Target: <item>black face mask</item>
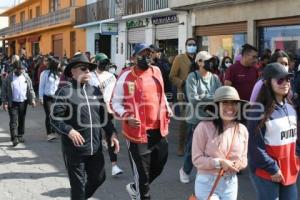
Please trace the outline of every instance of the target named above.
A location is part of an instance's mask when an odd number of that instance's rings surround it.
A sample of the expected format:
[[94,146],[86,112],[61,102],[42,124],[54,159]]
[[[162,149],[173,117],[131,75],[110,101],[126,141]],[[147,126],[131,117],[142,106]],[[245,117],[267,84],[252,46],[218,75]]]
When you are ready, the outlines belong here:
[[107,65],[108,67],[109,62],[105,61],[101,61],[99,62],[98,63],[98,69],[101,71],[107,70]]
[[148,69],[151,62],[151,60],[149,56],[138,56],[137,59],[137,63],[138,67],[142,70],[146,70]]

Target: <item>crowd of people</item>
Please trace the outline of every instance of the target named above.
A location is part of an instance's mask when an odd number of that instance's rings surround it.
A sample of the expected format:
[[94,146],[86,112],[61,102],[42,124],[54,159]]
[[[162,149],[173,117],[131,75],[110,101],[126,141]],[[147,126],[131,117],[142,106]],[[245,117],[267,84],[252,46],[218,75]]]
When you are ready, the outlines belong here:
[[102,52],[93,56],[88,53],[77,52],[72,58],[58,58],[51,54],[37,57],[31,61],[23,55],[1,58],[1,94],[2,108],[9,112],[11,140],[14,147],[24,141],[25,119],[28,104],[36,107],[36,98],[44,108],[46,135],[49,142],[57,138],[57,134],[61,135],[63,157],[71,186],[71,199],[88,199],[105,180],[103,148],[107,146],[112,168],[112,175],[117,176],[124,172],[117,164],[117,154],[120,149],[118,134],[114,124],[115,120],[120,120],[122,124],[122,133],[125,137],[134,181],[126,185],[126,189],[131,199],[140,200],[150,199],[150,184],[161,175],[168,158],[168,136],[170,119],[173,118],[179,123],[177,156],[183,156],[182,164],[179,168],[179,180],[183,183],[190,183],[193,166],[197,170],[194,193],[190,198],[199,200],[214,199],[237,200],[238,190],[238,174],[248,166],[250,179],[256,192],[256,200],[298,199],[296,183],[299,170],[300,145],[297,141],[297,117],[300,113],[300,76],[297,58],[291,54],[279,49],[272,52],[266,49],[260,57],[258,51],[254,46],[247,44],[243,45],[239,59],[225,56],[221,59],[197,48],[197,41],[190,37],[186,42],[186,52],[178,55],[170,62],[163,57],[164,50],[155,45],[137,44],[131,58],[121,72],[117,74],[118,67],[112,64],[109,57]]

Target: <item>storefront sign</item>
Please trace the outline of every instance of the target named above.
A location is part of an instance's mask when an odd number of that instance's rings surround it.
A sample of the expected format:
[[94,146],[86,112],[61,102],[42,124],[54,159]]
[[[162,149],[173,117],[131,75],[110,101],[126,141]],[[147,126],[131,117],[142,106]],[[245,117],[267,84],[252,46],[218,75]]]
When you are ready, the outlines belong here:
[[131,20],[126,22],[126,26],[128,30],[129,29],[143,27],[147,26],[149,22],[148,19],[143,19],[139,20]]
[[103,35],[118,35],[118,24],[116,23],[102,23],[104,24],[100,24],[100,33]]
[[178,21],[177,15],[168,15],[170,16],[157,17],[153,17],[152,20],[152,24],[157,25],[166,24],[179,22]]

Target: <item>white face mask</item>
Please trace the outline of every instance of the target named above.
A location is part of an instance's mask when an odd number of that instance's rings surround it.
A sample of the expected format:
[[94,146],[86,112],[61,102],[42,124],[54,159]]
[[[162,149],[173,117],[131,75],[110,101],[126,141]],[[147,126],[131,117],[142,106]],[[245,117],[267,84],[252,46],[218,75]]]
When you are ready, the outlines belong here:
[[109,72],[114,74],[116,71],[116,69],[114,68],[109,68],[108,70]]
[[226,68],[229,68],[232,64],[233,63],[225,63]]
[[187,47],[187,52],[191,54],[195,54],[197,50],[197,47],[195,46],[187,46],[186,49]]

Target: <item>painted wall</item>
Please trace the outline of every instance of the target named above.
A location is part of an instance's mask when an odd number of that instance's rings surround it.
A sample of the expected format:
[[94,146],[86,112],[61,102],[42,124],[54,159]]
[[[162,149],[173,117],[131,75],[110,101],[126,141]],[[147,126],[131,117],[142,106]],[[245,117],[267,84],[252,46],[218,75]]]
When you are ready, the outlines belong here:
[[118,53],[115,54],[115,62],[118,67],[117,72],[118,74],[124,66],[126,60],[127,50],[127,37],[126,26],[126,22],[124,21],[120,22],[119,21],[118,28]]
[[86,35],[85,40],[86,38],[86,51],[92,52],[91,53],[91,54],[95,55],[95,34],[98,33],[99,33],[99,26],[91,26],[86,28]]

